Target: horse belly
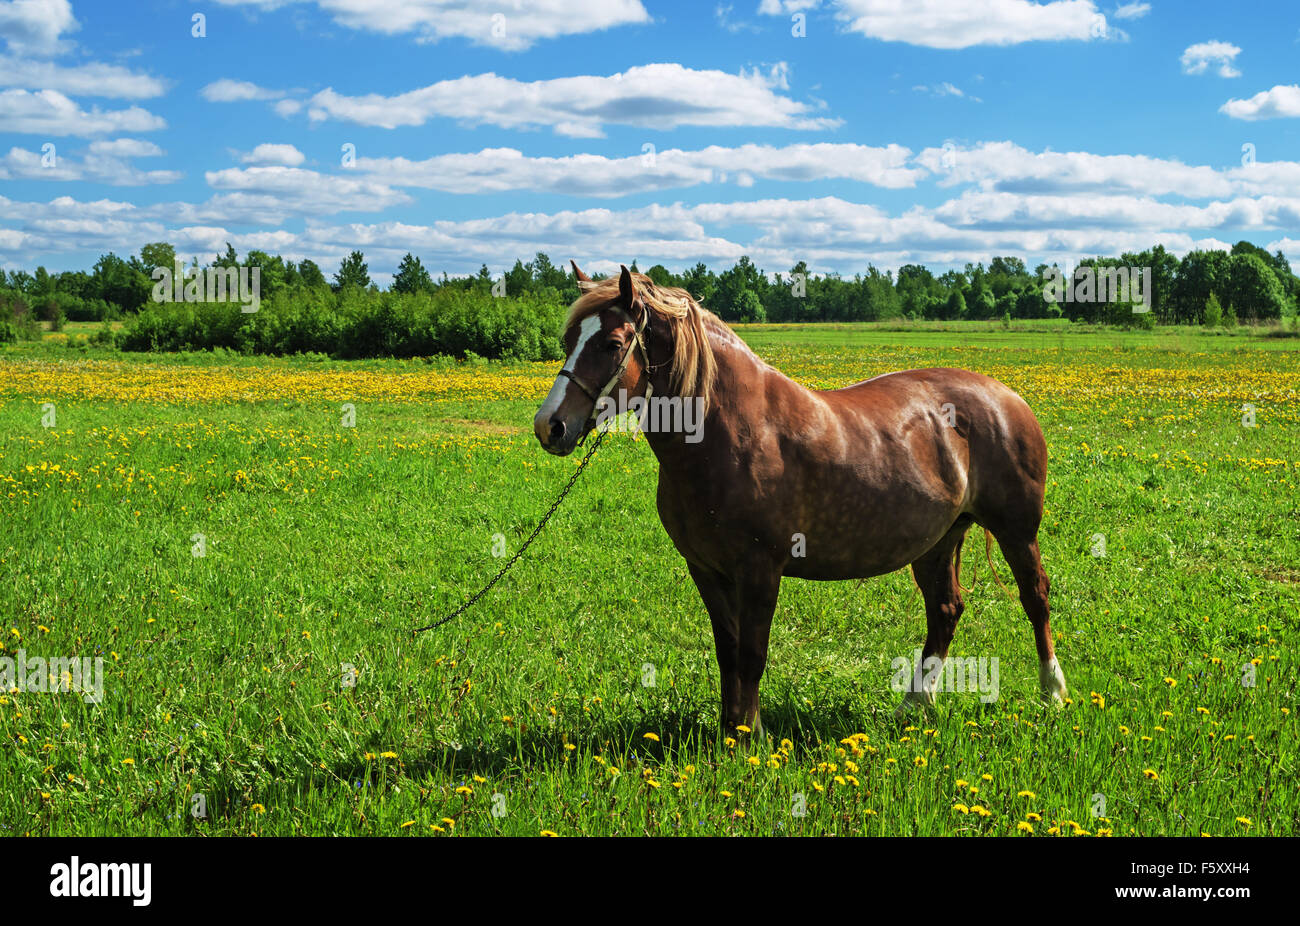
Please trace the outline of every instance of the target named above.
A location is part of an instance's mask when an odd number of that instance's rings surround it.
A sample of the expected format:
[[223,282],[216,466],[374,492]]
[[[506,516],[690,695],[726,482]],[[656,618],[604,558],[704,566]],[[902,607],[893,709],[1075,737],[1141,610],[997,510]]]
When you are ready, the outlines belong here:
[[837,580],[869,577],[896,571],[920,557],[942,538],[961,514],[966,485],[966,469],[944,450],[939,452],[948,470],[942,479],[936,479],[936,459],[918,460],[930,454],[913,446],[908,452],[873,454],[870,463],[827,465],[814,468],[797,491],[804,503],[796,507],[806,525],[795,529],[806,537],[801,556],[792,554],[784,574],[806,579]]
[[792,536],[802,535],[802,543],[792,543],[791,556],[783,574],[794,577],[817,580],[839,580],[863,578],[890,573],[910,564],[934,546],[950,528],[961,513],[949,505],[916,507],[901,518],[883,512],[875,515],[875,506],[846,504],[842,509],[812,518],[802,530],[792,531]]

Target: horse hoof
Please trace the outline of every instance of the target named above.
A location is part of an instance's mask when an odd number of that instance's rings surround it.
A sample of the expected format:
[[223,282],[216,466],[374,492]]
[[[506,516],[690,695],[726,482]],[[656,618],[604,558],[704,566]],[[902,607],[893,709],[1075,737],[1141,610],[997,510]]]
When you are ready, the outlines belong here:
[[1064,704],[1064,699],[1068,697],[1068,691],[1064,677],[1057,659],[1053,658],[1040,664],[1039,677],[1041,691],[1043,699],[1055,705],[1059,706]]
[[909,691],[905,695],[903,700],[895,711],[895,719],[902,720],[925,715],[933,711],[934,707],[933,697],[927,698],[914,692]]
[[724,722],[720,726],[720,738],[731,738],[741,743],[765,741],[769,738],[760,720],[752,725],[735,725]]

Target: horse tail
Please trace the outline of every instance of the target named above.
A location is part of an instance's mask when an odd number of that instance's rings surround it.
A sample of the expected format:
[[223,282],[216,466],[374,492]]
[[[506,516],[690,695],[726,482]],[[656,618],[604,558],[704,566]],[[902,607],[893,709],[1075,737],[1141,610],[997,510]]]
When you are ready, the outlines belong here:
[[960,594],[970,595],[977,579],[976,568],[977,563],[972,567],[971,587],[968,588],[962,585],[961,578],[961,564],[962,552],[966,538],[964,533],[956,551],[954,567],[955,581]]
[[[956,550],[954,568],[957,586],[960,593],[968,596],[973,590],[978,580],[977,561],[972,564],[971,587],[963,585],[961,579],[961,563],[962,553],[966,539],[965,534]],[[992,562],[991,553],[994,538],[987,528],[982,528],[986,539],[986,561],[994,581],[1008,597],[1013,597],[1010,591],[1000,578]]]
[[1012,597],[1012,593],[1002,581],[996,571],[991,560],[991,550],[994,538],[987,528],[982,528],[986,539],[986,560],[994,580],[1002,590],[1008,597]]

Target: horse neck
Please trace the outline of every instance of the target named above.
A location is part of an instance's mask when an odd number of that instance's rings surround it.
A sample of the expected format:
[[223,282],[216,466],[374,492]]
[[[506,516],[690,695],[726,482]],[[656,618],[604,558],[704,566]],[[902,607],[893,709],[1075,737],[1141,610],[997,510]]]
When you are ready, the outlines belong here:
[[[752,394],[743,402],[737,400],[745,393],[752,393],[756,384],[771,376],[778,376],[796,390],[802,388],[762,361],[725,323],[707,317],[705,327],[716,365],[717,374],[702,432],[702,440],[693,444],[685,442],[680,434],[646,433],[647,441],[663,465],[675,460],[689,461],[702,452],[706,453],[718,446],[719,441],[728,439],[732,427],[718,427],[720,421],[737,422],[747,408],[749,414],[761,414],[761,403],[754,402]],[[669,364],[663,364],[655,372],[651,379],[656,395],[671,396]],[[658,348],[665,353],[671,353],[671,344],[665,343]]]

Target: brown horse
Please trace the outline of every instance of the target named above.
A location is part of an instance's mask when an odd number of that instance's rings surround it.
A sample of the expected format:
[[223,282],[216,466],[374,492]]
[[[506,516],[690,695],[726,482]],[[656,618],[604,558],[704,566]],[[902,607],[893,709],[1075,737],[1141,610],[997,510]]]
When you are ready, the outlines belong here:
[[[1047,456],[1044,438],[1033,412],[1016,393],[990,377],[958,369],[925,369],[890,373],[834,391],[810,391],[760,360],[730,329],[683,290],[662,287],[624,267],[619,277],[593,283],[573,264],[583,294],[570,309],[564,337],[567,360],[534,420],[535,434],[548,453],[568,455],[610,405],[615,388],[643,421],[648,444],[661,464],[656,505],[666,531],[687,565],[711,619],[720,669],[723,727],[760,729],[759,691],[781,579],[847,580],[884,574],[910,565],[925,602],[928,636],[900,709],[930,706],[963,606],[958,580],[959,551],[968,527],[977,523],[996,538],[1018,584],[1021,602],[1034,630],[1043,696],[1059,701],[1067,692],[1049,626],[1048,584],[1036,538],[1042,516]],[[695,428],[687,427],[692,407],[698,414]]]

